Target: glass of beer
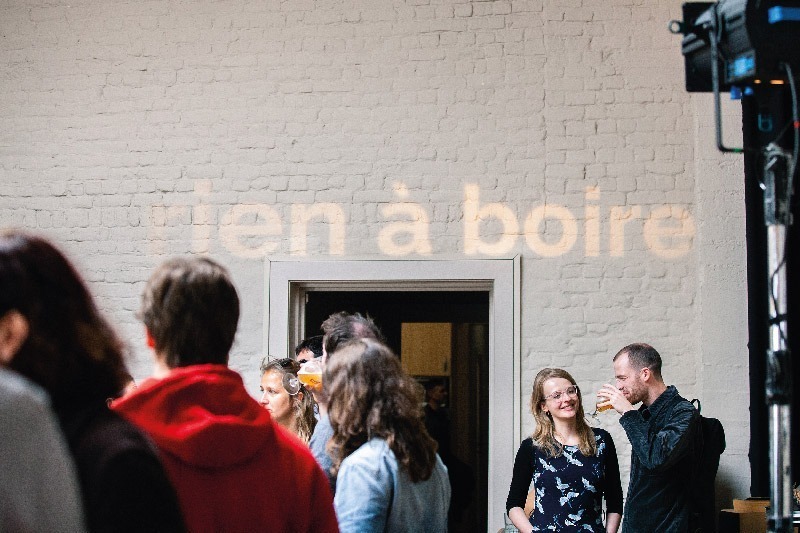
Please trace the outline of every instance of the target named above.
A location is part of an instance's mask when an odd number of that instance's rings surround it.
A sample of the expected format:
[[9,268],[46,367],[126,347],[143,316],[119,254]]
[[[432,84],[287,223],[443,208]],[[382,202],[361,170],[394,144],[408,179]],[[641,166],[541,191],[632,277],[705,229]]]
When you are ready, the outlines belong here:
[[322,366],[317,359],[311,359],[302,365],[297,374],[297,378],[310,390],[315,391],[319,391],[322,386]]
[[604,399],[603,401],[599,401],[596,403],[596,407],[595,412],[598,413],[603,412],[605,411],[613,408],[613,405],[609,403],[605,405],[600,405],[606,402],[605,401]]
[[[596,398],[595,409],[590,415],[594,420],[599,421],[599,413],[609,410],[614,408],[610,403],[606,404],[608,400],[604,398]],[[613,379],[608,383],[614,383],[614,379]],[[604,403],[606,405],[600,405]]]

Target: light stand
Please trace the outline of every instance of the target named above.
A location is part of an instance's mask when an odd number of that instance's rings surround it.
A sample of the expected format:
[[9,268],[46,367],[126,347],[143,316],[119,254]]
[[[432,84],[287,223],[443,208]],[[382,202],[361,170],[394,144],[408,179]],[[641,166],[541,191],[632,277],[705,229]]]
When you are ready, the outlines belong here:
[[[800,65],[800,49],[795,42],[800,29],[800,3],[796,0],[721,0],[717,2],[691,2],[683,4],[684,21],[670,21],[670,32],[683,34],[682,51],[685,58],[686,86],[689,92],[713,92],[717,147],[721,152],[757,153],[763,163],[758,178],[763,192],[764,220],[766,227],[768,276],[769,348],[766,355],[766,400],[769,416],[769,442],[770,506],[767,523],[769,533],[792,533],[793,514],[791,451],[791,410],[792,392],[791,361],[787,333],[786,240],[791,220],[793,181],[800,151],[800,121],[796,83],[791,67]],[[720,90],[730,91],[732,97],[755,98],[757,112],[757,117],[759,143],[741,148],[728,148],[723,143],[720,98]],[[791,119],[785,112],[770,110],[771,104],[785,95],[785,83],[791,90]],[[782,148],[786,134],[793,136],[793,147],[791,154]]]
[[[791,453],[791,411],[792,389],[791,358],[787,338],[786,236],[791,222],[791,199],[796,165],[798,136],[797,95],[791,66],[783,64],[791,92],[793,112],[790,123],[794,129],[794,151],[791,155],[773,141],[760,150],[763,165],[760,172],[760,184],[763,192],[764,220],[766,228],[767,246],[769,334],[769,348],[766,355],[767,378],[765,391],[769,417],[769,440],[770,506],[767,521],[768,533],[793,533],[793,511]],[[714,94],[716,137],[717,148],[722,152],[743,153],[745,149],[726,147],[723,142],[720,103],[720,85],[718,61],[711,61],[712,90]],[[760,96],[766,96],[762,108],[769,107],[769,91],[783,91],[783,84],[750,89],[749,95],[758,100]],[[712,57],[718,56],[717,30],[708,32]],[[778,121],[776,116],[766,113],[773,123]],[[759,115],[758,123],[765,119]]]
[[762,186],[764,190],[764,209],[767,232],[769,286],[769,349],[767,353],[767,367],[766,400],[769,412],[770,468],[770,507],[767,521],[768,531],[776,533],[791,533],[793,512],[791,478],[791,397],[792,389],[790,364],[791,359],[787,341],[786,322],[786,274],[785,247],[790,211],[787,184],[792,167],[791,156],[773,144],[765,148]]

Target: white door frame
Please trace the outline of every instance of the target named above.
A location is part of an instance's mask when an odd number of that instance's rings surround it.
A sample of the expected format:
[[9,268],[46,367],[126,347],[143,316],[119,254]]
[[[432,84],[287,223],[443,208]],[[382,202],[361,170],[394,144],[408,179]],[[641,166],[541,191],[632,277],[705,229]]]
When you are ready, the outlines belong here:
[[465,291],[488,290],[490,302],[489,329],[489,378],[488,523],[488,531],[496,531],[505,511],[505,502],[512,474],[514,457],[521,435],[520,390],[521,371],[520,362],[520,265],[519,256],[509,259],[349,259],[267,258],[265,262],[265,311],[264,340],[265,354],[289,354],[304,330],[302,311],[306,292],[317,290]]

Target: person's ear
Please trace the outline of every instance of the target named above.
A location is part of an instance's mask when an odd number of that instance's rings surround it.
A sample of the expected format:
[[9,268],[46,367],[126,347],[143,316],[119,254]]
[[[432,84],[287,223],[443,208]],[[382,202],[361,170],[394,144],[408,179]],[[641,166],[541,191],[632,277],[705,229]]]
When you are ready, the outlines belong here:
[[642,375],[642,381],[647,382],[649,382],[649,380],[652,376],[652,372],[651,371],[648,367],[644,367],[641,371]]
[[9,364],[29,335],[29,322],[19,311],[11,310],[4,314],[0,319],[0,364],[5,365]]
[[155,349],[155,341],[152,335],[147,327],[145,327],[146,343],[149,348],[154,349]]
[[300,391],[296,394],[297,400],[298,398],[298,403],[303,401],[304,393],[301,391]]

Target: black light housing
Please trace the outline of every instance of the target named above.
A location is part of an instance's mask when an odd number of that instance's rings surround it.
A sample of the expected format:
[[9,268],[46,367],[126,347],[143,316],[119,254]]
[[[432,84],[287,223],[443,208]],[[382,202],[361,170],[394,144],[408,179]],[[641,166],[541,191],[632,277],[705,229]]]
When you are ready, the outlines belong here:
[[685,59],[686,89],[690,92],[713,92],[713,63],[716,55],[720,91],[729,92],[733,86],[740,86],[751,82],[760,83],[786,79],[786,73],[779,63],[788,63],[795,72],[800,71],[800,0],[721,0],[715,3],[693,2],[683,4],[683,22],[673,21],[669,25],[672,33],[683,33],[682,50]]

